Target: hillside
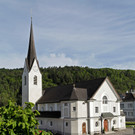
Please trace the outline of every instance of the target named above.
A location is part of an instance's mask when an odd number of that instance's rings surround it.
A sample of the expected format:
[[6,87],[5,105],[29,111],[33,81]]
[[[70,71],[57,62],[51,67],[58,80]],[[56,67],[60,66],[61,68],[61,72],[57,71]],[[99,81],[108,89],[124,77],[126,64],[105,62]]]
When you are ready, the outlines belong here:
[[[94,69],[86,67],[70,66],[71,67],[66,66],[64,67],[55,67],[41,68],[42,77],[43,79],[43,89],[53,86],[70,84],[76,82],[84,81],[85,80],[89,80],[97,78],[104,77],[108,76],[116,89],[118,93],[123,93],[128,90],[133,89],[135,89],[135,71],[133,70],[119,70],[107,68],[98,69]],[[23,70],[24,69],[6,69],[2,68],[4,69],[0,69],[0,105],[3,105],[7,104],[8,99],[10,99],[18,103],[19,104],[21,104],[21,77]]]

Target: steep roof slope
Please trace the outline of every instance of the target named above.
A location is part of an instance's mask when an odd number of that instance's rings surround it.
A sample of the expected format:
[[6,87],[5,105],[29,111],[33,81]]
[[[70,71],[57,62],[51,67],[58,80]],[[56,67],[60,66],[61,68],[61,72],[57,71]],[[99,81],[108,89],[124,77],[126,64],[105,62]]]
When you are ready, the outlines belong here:
[[28,70],[29,71],[30,71],[34,61],[36,59],[38,66],[39,68],[39,64],[37,59],[35,45],[34,41],[33,28],[32,23],[32,19],[31,17],[31,22],[30,33],[29,42],[29,46],[28,51],[27,58],[25,59]]
[[134,93],[130,92],[132,93],[126,93],[125,98],[123,98],[123,101],[126,101],[124,102],[129,101],[134,101],[135,99],[135,93],[133,92]]
[[74,89],[73,85],[58,86],[56,87],[46,89],[44,94],[43,95],[38,101],[37,103],[39,104],[44,103],[53,102],[57,102],[71,100],[86,100],[91,98],[96,91],[101,85],[104,82],[105,78],[98,78],[100,79],[96,79],[82,82],[78,83],[75,84],[75,88]]

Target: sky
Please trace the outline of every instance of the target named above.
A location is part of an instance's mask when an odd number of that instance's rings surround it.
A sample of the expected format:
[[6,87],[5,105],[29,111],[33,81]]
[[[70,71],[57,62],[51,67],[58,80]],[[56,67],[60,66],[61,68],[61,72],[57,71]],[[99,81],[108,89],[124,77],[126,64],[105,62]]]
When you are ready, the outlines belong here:
[[135,70],[135,4],[135,0],[0,0],[0,68],[23,68],[25,59],[27,55],[29,40],[30,31],[31,15],[32,17],[33,27],[35,44],[37,56],[40,66],[40,67],[65,66],[80,66],[94,68],[103,68],[126,69],[131,69]]

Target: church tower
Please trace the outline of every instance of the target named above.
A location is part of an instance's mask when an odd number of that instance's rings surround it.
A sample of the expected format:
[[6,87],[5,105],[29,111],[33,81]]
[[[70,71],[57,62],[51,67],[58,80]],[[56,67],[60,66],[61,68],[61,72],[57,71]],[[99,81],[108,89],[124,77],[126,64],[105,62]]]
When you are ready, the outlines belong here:
[[27,57],[25,60],[24,66],[24,70],[22,76],[22,104],[23,106],[25,102],[31,102],[35,104],[38,99],[42,96],[42,76],[39,68],[39,64],[37,59],[35,47],[33,32],[32,21],[32,17],[31,19],[30,36],[29,41],[29,45]]

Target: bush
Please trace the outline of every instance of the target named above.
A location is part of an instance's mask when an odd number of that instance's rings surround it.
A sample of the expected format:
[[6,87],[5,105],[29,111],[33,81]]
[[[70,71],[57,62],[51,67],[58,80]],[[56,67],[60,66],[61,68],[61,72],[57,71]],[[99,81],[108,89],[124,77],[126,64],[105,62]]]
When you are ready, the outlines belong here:
[[36,111],[32,111],[32,107],[35,105],[32,103],[26,103],[26,107],[24,108],[15,104],[14,102],[9,101],[7,106],[4,106],[0,108],[0,135],[36,135],[34,134],[41,135],[51,135],[51,133],[44,132],[44,131],[40,133],[39,130],[34,128],[38,125],[38,122],[36,118],[34,117],[40,114],[36,109]]

